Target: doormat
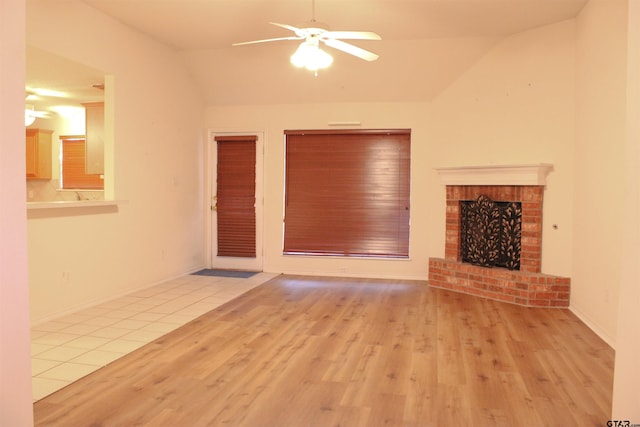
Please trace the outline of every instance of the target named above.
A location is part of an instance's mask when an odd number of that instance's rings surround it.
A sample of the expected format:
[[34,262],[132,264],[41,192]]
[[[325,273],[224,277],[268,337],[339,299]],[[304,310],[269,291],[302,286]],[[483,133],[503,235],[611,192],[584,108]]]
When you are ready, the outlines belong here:
[[210,276],[230,277],[237,278],[249,278],[253,276],[259,272],[245,271],[232,270],[210,269],[204,269],[191,274],[193,275]]

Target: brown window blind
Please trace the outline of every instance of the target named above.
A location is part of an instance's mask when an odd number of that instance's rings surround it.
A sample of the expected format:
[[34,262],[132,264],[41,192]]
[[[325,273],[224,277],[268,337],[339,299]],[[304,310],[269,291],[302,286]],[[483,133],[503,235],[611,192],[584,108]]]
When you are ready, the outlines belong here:
[[256,251],[255,184],[256,142],[256,136],[251,135],[247,136],[216,136],[218,157],[217,176],[217,224],[218,256],[243,257],[256,257]]
[[84,137],[72,136],[60,136],[62,148],[62,188],[67,189],[104,189],[104,182],[100,174],[86,174],[86,158],[85,156],[86,150]]
[[309,254],[355,256],[407,257],[409,252],[410,142],[410,130],[363,131],[286,131],[286,156],[284,254]]

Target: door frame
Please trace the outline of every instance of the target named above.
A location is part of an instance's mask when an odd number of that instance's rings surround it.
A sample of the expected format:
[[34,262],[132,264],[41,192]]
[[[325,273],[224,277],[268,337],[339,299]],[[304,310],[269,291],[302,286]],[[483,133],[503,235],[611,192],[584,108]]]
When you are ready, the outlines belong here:
[[[206,149],[206,155],[207,163],[205,173],[205,199],[204,203],[205,215],[205,246],[206,268],[213,268],[261,271],[263,270],[264,190],[264,147],[265,131],[216,130],[208,130]],[[256,135],[256,186],[255,191],[256,205],[256,258],[217,257],[216,213],[212,208],[215,204],[215,198],[217,190],[217,147],[216,136],[240,136],[243,135]]]

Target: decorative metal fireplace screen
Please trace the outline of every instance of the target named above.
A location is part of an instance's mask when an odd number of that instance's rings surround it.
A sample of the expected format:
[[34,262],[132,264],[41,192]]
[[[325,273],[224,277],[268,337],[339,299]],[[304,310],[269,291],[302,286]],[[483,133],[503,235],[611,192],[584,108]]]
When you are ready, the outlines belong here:
[[460,211],[461,215],[460,222],[460,253],[462,261],[485,267],[504,267],[511,270],[520,270],[520,261],[522,222],[522,208],[520,202],[496,202],[484,195],[480,195],[476,201],[461,201]]

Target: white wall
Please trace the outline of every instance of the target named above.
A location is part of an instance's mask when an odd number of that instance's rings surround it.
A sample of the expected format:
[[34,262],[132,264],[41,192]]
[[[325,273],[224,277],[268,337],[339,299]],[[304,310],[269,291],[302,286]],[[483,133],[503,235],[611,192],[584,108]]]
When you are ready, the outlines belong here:
[[31,319],[35,322],[102,300],[182,274],[203,266],[203,158],[202,105],[196,90],[178,55],[173,51],[131,30],[80,2],[52,2],[44,0],[27,0],[27,43],[115,76],[115,114],[114,167],[115,199],[127,201],[118,205],[117,210],[84,208],[72,210],[29,211],[28,228],[29,260],[29,283],[31,291]]
[[571,307],[590,327],[615,348],[620,275],[624,226],[625,123],[626,93],[626,0],[592,0],[584,8],[577,20],[576,129],[574,199],[574,224],[572,294]]
[[637,358],[640,353],[640,328],[638,328],[638,308],[640,304],[640,248],[640,172],[640,94],[640,1],[632,0],[628,4],[628,21],[627,112],[627,131],[625,153],[625,170],[626,174],[625,185],[624,221],[626,225],[623,241],[621,279],[619,293],[618,324],[616,346],[616,357],[613,399],[613,419],[628,420],[636,424],[640,418],[640,365]]
[[431,154],[439,167],[452,166],[550,163],[555,167],[549,175],[544,195],[543,210],[542,273],[571,277],[571,266],[574,123],[575,26],[573,20],[560,23],[521,33],[505,39],[466,72],[434,101],[432,117],[434,144],[438,149]]
[[[293,105],[208,107],[205,119],[208,128],[220,130],[261,130],[265,132],[265,270],[276,272],[426,279],[428,257],[444,256],[445,200],[444,187],[433,169],[440,166],[550,162],[555,165],[545,196],[545,218],[543,272],[569,276],[571,272],[571,220],[574,125],[574,44],[575,30],[573,22],[566,22],[511,37],[496,46],[431,103],[373,103],[351,104],[338,103]],[[361,128],[412,128],[412,179],[410,260],[364,260],[283,256],[281,252],[284,172],[283,130],[326,128],[329,121],[361,121]],[[553,222],[559,225],[559,231],[551,231]]]
[[[265,271],[307,274],[425,279],[427,271],[427,258],[429,241],[426,237],[426,223],[436,220],[421,194],[434,186],[429,177],[429,161],[428,152],[434,148],[428,137],[428,127],[425,121],[427,103],[391,103],[385,104],[365,103],[360,104],[323,104],[211,107],[207,109],[205,121],[209,128],[219,131],[263,131],[265,135],[264,154],[264,239],[265,245],[263,262]],[[283,130],[288,129],[308,129],[327,128],[330,121],[355,121],[362,122],[362,128],[412,128],[412,188],[410,260],[377,260],[290,256],[282,256],[284,163],[284,143]]]
[[3,0],[0,4],[0,94],[0,181],[0,425],[16,427],[30,426],[33,422],[31,387],[29,312],[28,302],[26,220],[24,213],[26,185],[24,177],[25,158],[24,131],[24,31],[24,0]]

